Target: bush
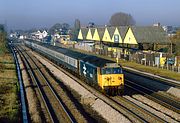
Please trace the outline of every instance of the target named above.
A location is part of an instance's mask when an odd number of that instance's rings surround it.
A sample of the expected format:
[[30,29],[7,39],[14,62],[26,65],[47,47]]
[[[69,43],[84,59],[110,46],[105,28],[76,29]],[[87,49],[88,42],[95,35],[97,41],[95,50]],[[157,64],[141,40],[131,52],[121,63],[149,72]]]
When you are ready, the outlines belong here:
[[7,51],[6,44],[7,46],[6,37],[6,33],[4,32],[0,32],[0,56],[4,54],[6,53],[4,52],[8,52]]

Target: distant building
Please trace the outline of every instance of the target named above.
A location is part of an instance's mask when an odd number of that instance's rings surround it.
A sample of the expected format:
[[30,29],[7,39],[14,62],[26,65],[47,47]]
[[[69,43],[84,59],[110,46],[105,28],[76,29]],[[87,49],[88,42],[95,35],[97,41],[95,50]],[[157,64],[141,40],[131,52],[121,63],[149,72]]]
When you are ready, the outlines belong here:
[[168,37],[171,37],[176,35],[177,28],[176,28],[172,26],[163,26],[164,31],[168,34]]
[[46,37],[47,37],[48,33],[46,30],[42,31],[42,33],[39,29],[37,32],[34,32],[30,35],[32,35],[32,39],[33,38],[41,40]]
[[159,22],[152,25],[155,27],[160,27],[161,25]]
[[20,34],[19,39],[25,39],[25,38],[22,34],[21,36]]
[[11,33],[9,36],[12,38],[18,38],[18,37],[17,33]]
[[48,33],[45,29],[42,33],[43,38],[47,36],[48,34]]
[[95,26],[94,22],[89,22],[88,25],[88,27],[93,28]]
[[60,34],[57,33],[53,35],[54,39],[59,39],[60,38]]
[[173,27],[171,26],[163,26],[163,28],[166,33],[171,33],[169,32],[173,31]]

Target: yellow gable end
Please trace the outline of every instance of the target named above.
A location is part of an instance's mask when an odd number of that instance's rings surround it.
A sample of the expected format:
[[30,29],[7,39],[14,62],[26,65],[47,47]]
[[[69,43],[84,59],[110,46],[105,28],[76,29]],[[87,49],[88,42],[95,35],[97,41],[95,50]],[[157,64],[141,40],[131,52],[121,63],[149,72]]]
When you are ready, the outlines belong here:
[[112,38],[112,42],[117,43],[113,41],[116,41],[114,40],[115,36],[115,35],[119,37],[119,43],[122,43],[122,39],[119,32],[117,28],[116,28]]
[[131,28],[129,28],[127,33],[126,34],[124,41],[125,44],[138,44],[134,35]]
[[80,30],[78,35],[78,39],[83,40],[82,32],[80,28]]
[[113,41],[111,39],[108,31],[106,27],[102,40],[102,41],[111,42]]
[[89,28],[86,38],[88,40],[92,40],[92,36],[91,31]]
[[96,28],[93,36],[93,40],[98,41],[100,41],[100,38],[97,30]]

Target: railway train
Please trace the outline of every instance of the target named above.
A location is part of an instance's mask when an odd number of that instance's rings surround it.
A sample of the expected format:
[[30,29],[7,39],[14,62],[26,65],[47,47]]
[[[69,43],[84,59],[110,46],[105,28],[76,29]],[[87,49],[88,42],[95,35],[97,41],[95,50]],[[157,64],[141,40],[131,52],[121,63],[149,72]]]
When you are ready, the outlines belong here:
[[96,86],[100,87],[101,91],[105,92],[106,94],[113,95],[118,95],[123,93],[124,87],[124,76],[123,71],[121,65],[113,61],[101,58],[91,55],[84,54],[79,52],[70,50],[70,49],[54,46],[40,42],[25,40],[24,42],[26,46],[27,46],[39,52],[55,62],[60,65],[61,65],[84,78],[92,84]]

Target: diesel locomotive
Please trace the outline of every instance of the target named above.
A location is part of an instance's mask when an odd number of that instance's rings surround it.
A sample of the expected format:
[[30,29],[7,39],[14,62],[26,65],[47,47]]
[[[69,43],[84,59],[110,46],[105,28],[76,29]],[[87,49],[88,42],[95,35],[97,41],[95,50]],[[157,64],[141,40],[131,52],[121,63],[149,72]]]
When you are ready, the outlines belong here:
[[39,52],[44,55],[58,64],[62,65],[66,68],[76,73],[94,85],[98,86],[102,89],[101,90],[108,94],[113,95],[118,95],[123,93],[124,87],[124,76],[121,65],[120,65],[113,61],[101,58],[91,55],[84,54],[79,52],[70,50],[70,49],[54,46],[47,44],[39,42],[31,41],[27,40],[23,42],[25,43],[25,45]]

